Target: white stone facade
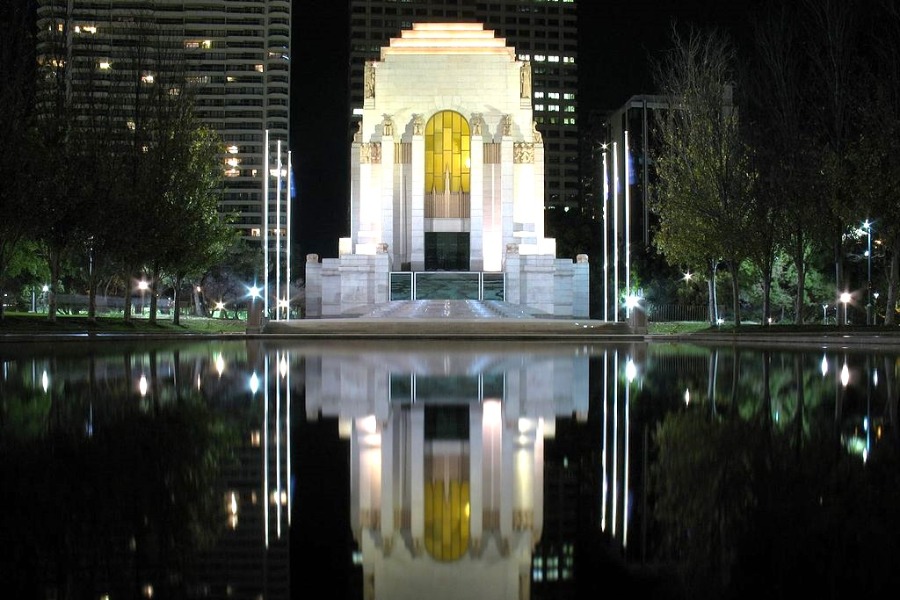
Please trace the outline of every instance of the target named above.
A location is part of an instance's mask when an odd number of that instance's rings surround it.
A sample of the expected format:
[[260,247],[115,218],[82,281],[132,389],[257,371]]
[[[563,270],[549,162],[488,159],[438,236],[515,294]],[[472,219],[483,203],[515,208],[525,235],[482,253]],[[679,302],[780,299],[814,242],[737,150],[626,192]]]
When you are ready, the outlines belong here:
[[[513,48],[476,23],[419,23],[382,49],[381,60],[367,64],[363,116],[351,148],[351,235],[340,242],[340,258],[307,263],[307,317],[338,315],[390,300],[390,272],[444,270],[504,272],[507,280],[504,300],[558,316],[588,317],[586,262],[556,259],[555,240],[544,237],[544,146],[532,116],[530,63],[516,60]],[[441,235],[463,248],[451,256],[456,268],[447,269],[435,263],[436,241]]]

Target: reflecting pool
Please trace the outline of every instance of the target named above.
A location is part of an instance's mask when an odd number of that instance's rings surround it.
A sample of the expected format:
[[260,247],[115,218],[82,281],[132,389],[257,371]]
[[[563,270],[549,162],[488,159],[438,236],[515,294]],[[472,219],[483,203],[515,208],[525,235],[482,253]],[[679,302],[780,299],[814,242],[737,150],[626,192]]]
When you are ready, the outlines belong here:
[[785,350],[655,343],[611,344],[389,340],[342,342],[261,339],[193,342],[76,342],[0,345],[0,536],[0,580],[10,598],[148,598],[537,599],[598,598],[620,589],[633,596],[660,598],[839,597],[897,592],[900,547],[900,471],[898,467],[898,352],[834,347]]

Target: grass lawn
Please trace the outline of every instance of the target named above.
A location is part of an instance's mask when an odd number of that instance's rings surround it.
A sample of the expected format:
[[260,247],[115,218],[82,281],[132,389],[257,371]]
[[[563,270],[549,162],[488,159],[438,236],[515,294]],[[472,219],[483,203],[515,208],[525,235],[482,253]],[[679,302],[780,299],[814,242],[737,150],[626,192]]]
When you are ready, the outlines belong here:
[[94,333],[201,334],[244,333],[246,329],[246,321],[212,318],[204,318],[181,316],[179,326],[173,325],[171,315],[160,316],[155,324],[151,324],[147,318],[134,318],[128,323],[120,316],[101,316],[92,324],[85,315],[57,315],[56,322],[50,322],[45,315],[13,312],[4,312],[4,317],[0,322],[0,334]]

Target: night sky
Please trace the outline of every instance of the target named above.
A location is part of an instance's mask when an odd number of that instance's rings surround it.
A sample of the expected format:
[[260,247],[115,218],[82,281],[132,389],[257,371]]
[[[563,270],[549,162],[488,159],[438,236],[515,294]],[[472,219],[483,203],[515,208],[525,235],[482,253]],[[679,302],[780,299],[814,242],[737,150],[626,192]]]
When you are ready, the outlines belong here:
[[[349,235],[348,205],[349,151],[348,57],[349,13],[348,1],[295,2],[293,12],[293,32],[292,155],[296,181],[295,211],[298,260],[312,251],[325,258],[337,257],[337,237]],[[679,25],[718,26],[736,35],[747,29],[748,9],[759,3],[750,0],[583,0],[579,4],[579,73],[580,87],[579,110],[584,118],[591,110],[617,108],[632,95],[654,92],[649,66],[652,58],[669,46],[670,31],[673,21]]]

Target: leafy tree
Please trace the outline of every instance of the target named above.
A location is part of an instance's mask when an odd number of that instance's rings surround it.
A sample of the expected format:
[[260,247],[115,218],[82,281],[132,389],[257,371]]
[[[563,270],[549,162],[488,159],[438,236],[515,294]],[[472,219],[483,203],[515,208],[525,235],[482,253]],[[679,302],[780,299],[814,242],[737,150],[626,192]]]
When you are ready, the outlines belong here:
[[900,11],[894,3],[884,3],[875,22],[871,45],[878,60],[873,61],[867,88],[869,92],[860,121],[862,131],[848,152],[848,160],[854,171],[854,195],[868,218],[874,221],[873,230],[884,243],[884,251],[890,258],[888,273],[887,308],[885,315],[885,325],[894,324],[900,277]]
[[818,219],[826,224],[828,241],[833,249],[836,291],[845,291],[847,286],[842,246],[842,238],[847,223],[857,218],[849,212],[853,205],[851,175],[848,162],[848,151],[854,135],[854,107],[857,103],[860,86],[860,18],[862,3],[854,1],[822,0],[804,0],[801,23],[805,24],[804,33],[806,44],[810,86],[806,90],[805,98],[813,100],[806,107],[811,117],[810,134],[814,144],[821,148],[819,165],[822,203],[815,206]]
[[[732,98],[734,51],[727,37],[718,31],[701,32],[692,28],[684,38],[673,28],[674,47],[656,68],[657,85],[669,99],[670,110],[661,114],[657,121],[661,144],[657,157],[658,193],[652,209],[660,216],[660,227],[655,243],[671,263],[694,266],[708,265],[712,282],[718,260],[725,260],[731,273],[735,325],[740,325],[740,290],[738,280],[738,267],[748,254],[746,233],[752,207],[751,196],[752,178],[749,174],[748,154],[739,131],[738,113]],[[711,293],[711,305],[716,294]]]
[[[15,157],[26,146],[28,121],[31,115],[33,87],[34,41],[29,21],[28,3],[24,0],[13,0],[4,11],[4,18],[0,20],[0,111],[0,146],[4,154],[0,164],[0,180],[4,181],[0,189],[0,212],[5,215],[17,217],[0,219],[0,299],[5,294],[7,278],[15,275],[12,270],[20,243],[27,233],[29,225],[25,191],[28,183],[20,168],[21,161]],[[0,301],[0,321],[4,314],[4,303]]]

